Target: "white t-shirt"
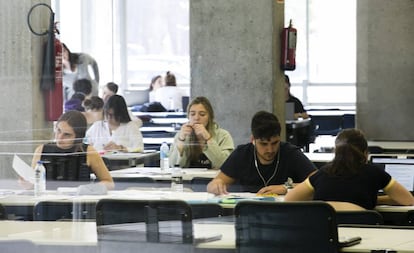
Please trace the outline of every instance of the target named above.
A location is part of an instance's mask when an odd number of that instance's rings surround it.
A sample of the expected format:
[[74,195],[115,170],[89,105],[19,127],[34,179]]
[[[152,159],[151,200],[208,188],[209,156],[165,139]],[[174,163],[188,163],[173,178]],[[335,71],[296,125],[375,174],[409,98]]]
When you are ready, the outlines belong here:
[[99,151],[103,150],[105,145],[112,141],[118,145],[124,146],[131,152],[143,151],[144,147],[143,142],[143,138],[139,128],[140,122],[136,121],[131,121],[127,123],[123,123],[114,131],[110,131],[108,123],[105,121],[97,121],[87,130],[86,135],[86,141],[93,146]]
[[182,105],[182,99],[183,95],[181,90],[178,87],[174,86],[165,86],[156,90],[154,96],[154,101],[160,102],[167,110],[183,110]]

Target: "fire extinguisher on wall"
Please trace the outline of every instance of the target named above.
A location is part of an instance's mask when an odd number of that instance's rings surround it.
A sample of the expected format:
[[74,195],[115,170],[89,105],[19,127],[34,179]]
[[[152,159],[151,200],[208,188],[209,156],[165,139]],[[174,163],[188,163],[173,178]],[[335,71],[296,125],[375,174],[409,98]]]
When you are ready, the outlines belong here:
[[292,21],[291,19],[289,25],[287,28],[283,28],[283,30],[281,36],[281,43],[282,41],[281,47],[282,51],[281,52],[281,69],[284,70],[288,70],[290,71],[295,70],[296,66],[296,51],[297,35],[297,31],[292,25]]
[[[61,42],[55,35],[55,33],[59,34],[59,32],[54,21],[54,14],[50,6],[44,3],[40,3],[33,6],[28,13],[28,25],[32,33],[39,36],[43,36],[47,35],[47,39],[44,51],[40,88],[43,94],[46,120],[51,121],[57,120],[63,112],[63,70],[62,59],[63,51]],[[50,12],[49,28],[46,32],[42,33],[35,32],[30,25],[30,16],[33,10],[39,6],[44,6],[48,8]]]

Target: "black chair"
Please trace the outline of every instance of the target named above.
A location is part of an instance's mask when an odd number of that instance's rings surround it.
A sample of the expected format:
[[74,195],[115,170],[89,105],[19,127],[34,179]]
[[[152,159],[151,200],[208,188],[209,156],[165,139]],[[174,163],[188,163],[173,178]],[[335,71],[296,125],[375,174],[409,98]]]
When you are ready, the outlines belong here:
[[355,128],[355,114],[344,114],[343,117],[342,125],[342,129],[353,128]]
[[374,225],[380,225],[384,224],[383,218],[381,214],[378,212],[374,210],[364,210],[360,211],[337,211],[336,216],[337,223],[338,225],[345,224],[355,224]]
[[221,205],[214,203],[191,203],[188,205],[190,205],[192,212],[192,218],[195,219],[203,218],[220,217],[223,215],[223,208]]
[[335,211],[330,205],[324,202],[314,201],[310,202],[271,202],[249,201],[242,201],[237,204],[235,208],[236,224],[236,241],[237,253],[252,252],[258,253],[265,252],[276,252],[291,253],[295,252],[320,253],[338,252],[338,236]]
[[384,149],[382,147],[378,146],[368,146],[368,152],[371,154],[380,154],[384,153]]
[[331,135],[336,136],[342,129],[342,121],[343,119],[341,115],[337,115],[333,116],[312,116],[312,120],[314,124],[315,128],[315,134],[316,136],[323,135]]
[[414,210],[411,210],[407,211],[407,225],[410,226],[414,226]]
[[95,220],[96,214],[96,202],[80,202],[40,201],[35,204],[33,211],[33,220],[38,221],[70,221],[74,220],[81,221],[86,221]]
[[114,175],[113,179],[115,184],[115,189],[117,190],[121,190],[126,189],[132,187],[155,187],[156,185],[156,180],[150,177],[115,177]]
[[190,182],[191,188],[194,192],[206,192],[207,184],[212,180],[211,178],[197,177],[193,177]]
[[0,204],[0,220],[4,220],[7,219],[7,213],[3,205]]
[[[179,200],[140,200],[100,199],[96,206],[96,221],[98,229],[98,237],[106,240],[116,238],[123,238],[124,241],[130,235],[136,233],[141,224],[141,235],[144,234],[147,242],[166,242],[193,243],[192,218],[192,212],[191,208],[186,202]],[[129,224],[132,230],[124,230]],[[108,226],[108,225],[122,224],[124,226]],[[125,238],[118,234],[124,232]],[[134,241],[139,239],[137,237],[133,237]],[[166,229],[168,232],[164,233]]]
[[[197,177],[193,177],[190,182],[190,184],[192,191],[197,192],[206,192],[208,183],[213,179],[211,178]],[[245,190],[240,184],[236,183],[229,185],[227,190],[230,192],[244,192]]]

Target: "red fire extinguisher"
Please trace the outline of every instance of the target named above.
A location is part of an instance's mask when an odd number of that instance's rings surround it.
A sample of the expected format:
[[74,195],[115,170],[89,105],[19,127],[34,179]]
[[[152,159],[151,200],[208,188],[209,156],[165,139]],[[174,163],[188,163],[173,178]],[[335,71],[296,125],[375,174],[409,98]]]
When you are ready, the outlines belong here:
[[[44,54],[40,87],[43,93],[45,110],[45,118],[49,121],[54,121],[58,119],[63,112],[63,80],[62,76],[63,72],[62,59],[62,45],[58,38],[55,37],[55,33],[59,33],[57,28],[55,27],[54,14],[50,6],[44,3],[40,3],[33,6],[28,13],[27,21],[31,32],[39,36],[47,35],[47,41],[44,50]],[[50,12],[49,28],[46,32],[42,33],[35,32],[30,25],[30,16],[33,10],[39,6],[44,6],[48,8]]]
[[295,70],[296,66],[296,51],[297,35],[297,31],[292,25],[292,20],[290,20],[290,22],[289,27],[283,29],[281,37],[281,44],[282,42],[281,49],[282,49],[281,54],[281,69],[284,70]]
[[[46,120],[51,121],[55,121],[60,117],[63,112],[63,62],[62,64],[63,58],[63,51],[62,44],[59,39],[54,36],[53,41],[54,59],[55,63],[54,70],[54,88],[44,89],[43,92],[45,107],[45,114]],[[54,30],[55,33],[60,34],[56,27]]]

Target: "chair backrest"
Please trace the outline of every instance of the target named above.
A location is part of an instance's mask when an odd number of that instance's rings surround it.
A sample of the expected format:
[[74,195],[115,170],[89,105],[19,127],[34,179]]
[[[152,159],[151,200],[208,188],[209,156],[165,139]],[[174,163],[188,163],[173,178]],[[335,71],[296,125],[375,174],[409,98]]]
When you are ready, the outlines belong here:
[[7,218],[7,213],[3,205],[0,204],[0,220],[8,219]]
[[192,218],[195,219],[203,218],[220,217],[223,215],[223,207],[220,205],[216,203],[190,203],[190,206],[192,210]]
[[[206,192],[208,183],[213,179],[211,178],[197,177],[193,177],[191,180],[191,189],[195,192]],[[230,192],[241,192],[245,191],[241,185],[237,183],[236,183],[229,185],[227,189]]]
[[[192,243],[193,239],[192,222],[192,213],[191,208],[186,202],[179,200],[140,200],[100,199],[96,206],[96,221],[98,229],[98,239],[100,234],[104,234],[109,235],[108,230],[113,231],[109,225],[121,224],[126,225],[126,224],[133,225],[132,223],[140,223],[145,225],[146,240],[150,242],[158,242],[162,241],[163,233],[163,229],[168,228],[170,237],[164,241],[179,240],[183,243]],[[111,226],[113,228],[118,226]]]
[[69,220],[86,221],[95,220],[96,214],[96,202],[78,202],[40,201],[35,204],[33,211],[33,220],[40,221],[46,221]]
[[197,177],[193,177],[191,180],[191,189],[195,192],[206,192],[207,188],[207,184],[212,180],[211,178]]
[[342,125],[342,129],[353,128],[355,128],[355,114],[344,114],[343,117]]
[[238,252],[282,252],[286,253],[295,252],[322,252],[326,253],[338,251],[338,235],[335,217],[335,211],[329,204],[317,201],[299,202],[271,202],[249,201],[241,201],[235,206],[236,226],[236,245]]
[[122,190],[127,189],[133,187],[156,187],[156,180],[150,177],[113,177],[113,178],[115,185],[115,189],[118,190]]
[[342,129],[342,116],[340,115],[336,115],[334,116],[312,116],[312,120],[315,126],[315,134],[318,135],[332,135],[336,136]]
[[414,210],[408,210],[407,213],[407,225],[412,226],[414,226]]
[[337,223],[338,225],[345,224],[356,224],[375,225],[381,225],[384,223],[382,215],[378,212],[374,210],[364,210],[362,211],[337,211],[336,216]]

